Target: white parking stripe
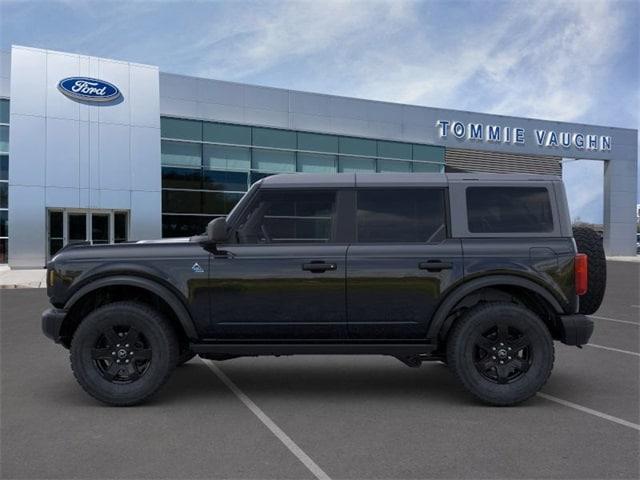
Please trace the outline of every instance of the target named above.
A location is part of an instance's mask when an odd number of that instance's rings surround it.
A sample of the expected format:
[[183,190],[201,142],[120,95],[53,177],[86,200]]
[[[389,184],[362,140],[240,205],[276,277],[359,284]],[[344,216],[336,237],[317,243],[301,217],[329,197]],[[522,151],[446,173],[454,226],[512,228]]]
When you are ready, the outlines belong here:
[[210,360],[202,359],[205,364],[244,404],[305,466],[318,480],[331,480],[329,476],[283,431],[243,392],[231,381],[221,369]]
[[558,403],[567,407],[575,409],[610,421],[640,431],[640,425],[597,411],[554,396],[549,395],[539,391],[536,396]]
[[609,321],[619,323],[629,324],[637,326],[640,326],[640,323],[636,322],[617,319],[613,319],[613,318],[590,315],[591,318],[595,318],[596,319]]
[[609,347],[596,344],[588,343],[587,346],[613,351],[615,352],[638,356],[640,357],[640,353],[625,350]]

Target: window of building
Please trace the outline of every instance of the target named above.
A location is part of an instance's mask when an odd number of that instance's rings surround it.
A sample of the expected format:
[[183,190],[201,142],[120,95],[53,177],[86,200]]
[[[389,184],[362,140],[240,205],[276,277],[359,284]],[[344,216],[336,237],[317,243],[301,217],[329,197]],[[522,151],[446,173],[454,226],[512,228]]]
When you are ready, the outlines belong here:
[[339,142],[339,147],[340,153],[345,154],[367,157],[378,157],[376,140],[363,139],[348,137],[340,137]]
[[241,222],[238,231],[239,243],[328,243],[332,237],[332,226],[334,222],[336,197],[336,191],[305,191],[265,190],[260,192]]
[[9,151],[9,127],[5,125],[0,125],[0,152],[3,153],[8,153]]
[[195,143],[188,143],[163,140],[161,143],[161,157],[162,165],[189,166],[202,166],[202,145]]
[[412,162],[412,168],[413,172],[430,173],[442,173],[444,168],[444,164],[431,163],[417,162]]
[[357,192],[357,237],[359,243],[388,243],[401,242],[424,243],[439,243],[446,237],[446,220],[444,190],[439,188],[426,188],[406,189],[362,189]]
[[378,141],[378,156],[385,158],[412,159],[412,145],[410,144],[398,142]]
[[548,190],[543,187],[470,187],[466,189],[469,232],[475,233],[526,233],[549,232],[553,231],[553,220]]
[[8,155],[0,155],[0,181],[8,181]]
[[378,172],[384,172],[388,173],[393,172],[406,173],[411,172],[411,162],[400,161],[394,160],[378,160]]
[[202,213],[202,191],[195,191],[173,190],[164,189],[162,192],[162,211],[168,213]]
[[252,167],[253,169],[271,172],[296,172],[296,153],[292,151],[253,149]]
[[161,136],[164,138],[189,140],[198,141],[202,141],[203,138],[202,133],[202,122],[193,120],[175,119],[176,118],[161,117]]
[[172,215],[162,214],[162,235],[164,238],[187,237],[200,234],[206,231],[206,227],[209,221],[216,217],[214,216],[180,215]]
[[203,140],[207,142],[227,144],[238,145],[251,145],[251,127],[219,123],[204,122],[203,127]]
[[248,170],[251,165],[251,152],[249,148],[217,145],[210,145],[206,144],[203,148],[204,167],[213,168],[235,170]]
[[10,112],[9,108],[10,104],[9,100],[5,99],[0,99],[0,264],[8,263],[8,237],[9,233],[8,218],[8,190],[9,168],[9,122]]
[[198,168],[188,168],[166,167],[162,167],[162,188],[173,188],[198,190],[202,188],[202,169]]
[[260,128],[254,127],[252,130],[252,137],[253,145],[264,147],[278,148],[295,150],[297,147],[297,141],[296,132],[292,131],[267,128]]
[[299,132],[298,135],[298,150],[309,151],[332,153],[339,153],[339,137],[330,135],[318,134]]
[[297,160],[297,171],[311,173],[333,173],[337,171],[337,158],[335,155],[331,155],[308,153],[298,153]]
[[9,124],[10,112],[10,104],[9,100],[5,99],[0,99],[0,123],[5,124]]
[[376,172],[376,162],[375,158],[354,157],[346,156],[339,156],[339,172],[372,172],[372,173]]
[[237,191],[242,192],[247,190],[247,173],[243,172],[212,170],[203,170],[203,188],[206,190],[216,190],[221,191],[225,190],[230,191]]
[[0,209],[4,209],[8,208],[8,182],[0,182]]

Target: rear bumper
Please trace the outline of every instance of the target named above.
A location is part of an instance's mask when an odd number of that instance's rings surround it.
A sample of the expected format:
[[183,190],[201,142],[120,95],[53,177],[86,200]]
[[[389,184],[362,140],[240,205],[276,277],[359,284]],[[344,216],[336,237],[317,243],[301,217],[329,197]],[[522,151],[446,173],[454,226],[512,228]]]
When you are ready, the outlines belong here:
[[563,343],[567,345],[580,346],[588,343],[594,329],[594,325],[593,321],[584,315],[578,314],[573,315],[568,315],[560,316],[561,325],[560,340]]
[[42,330],[45,336],[51,339],[56,343],[61,343],[61,330],[62,324],[66,316],[66,311],[54,308],[51,308],[44,311],[41,318],[42,326]]

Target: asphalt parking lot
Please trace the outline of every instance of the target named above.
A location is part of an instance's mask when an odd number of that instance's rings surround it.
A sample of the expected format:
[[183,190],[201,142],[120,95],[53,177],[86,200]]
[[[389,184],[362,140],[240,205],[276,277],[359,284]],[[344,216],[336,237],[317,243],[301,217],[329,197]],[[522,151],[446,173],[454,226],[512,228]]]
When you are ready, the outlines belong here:
[[579,349],[556,344],[556,366],[543,394],[520,406],[509,408],[486,407],[476,402],[455,381],[444,365],[432,362],[411,370],[393,358],[374,357],[323,356],[239,359],[207,365],[197,358],[177,369],[166,387],[150,403],[134,408],[107,408],[86,395],[75,381],[69,367],[67,352],[41,335],[40,312],[48,306],[44,289],[0,290],[1,375],[0,456],[2,478],[251,478],[255,479],[308,478],[640,478],[640,331],[639,263],[609,262],[609,281],[605,302],[594,318],[597,326],[590,346]]

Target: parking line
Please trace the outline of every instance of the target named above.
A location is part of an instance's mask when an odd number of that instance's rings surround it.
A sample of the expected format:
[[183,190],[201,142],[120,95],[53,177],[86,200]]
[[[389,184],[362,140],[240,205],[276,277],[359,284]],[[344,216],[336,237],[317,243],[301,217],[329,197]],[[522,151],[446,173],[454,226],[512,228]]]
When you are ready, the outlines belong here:
[[284,431],[283,431],[242,391],[233,383],[221,369],[210,360],[201,359],[206,366],[229,388],[257,418],[284,444],[317,479],[322,480],[332,480]]
[[640,353],[624,350],[600,345],[591,343],[589,343],[585,345],[587,346],[608,350],[616,352],[621,353],[632,355],[640,357]]
[[598,320],[603,320],[620,323],[629,324],[637,326],[640,326],[640,324],[637,322],[623,320],[606,317],[597,316],[593,315],[590,315],[591,318],[600,319]]
[[558,403],[567,407],[575,409],[610,421],[640,431],[640,425],[597,411],[551,395],[546,394],[538,391],[537,396]]

